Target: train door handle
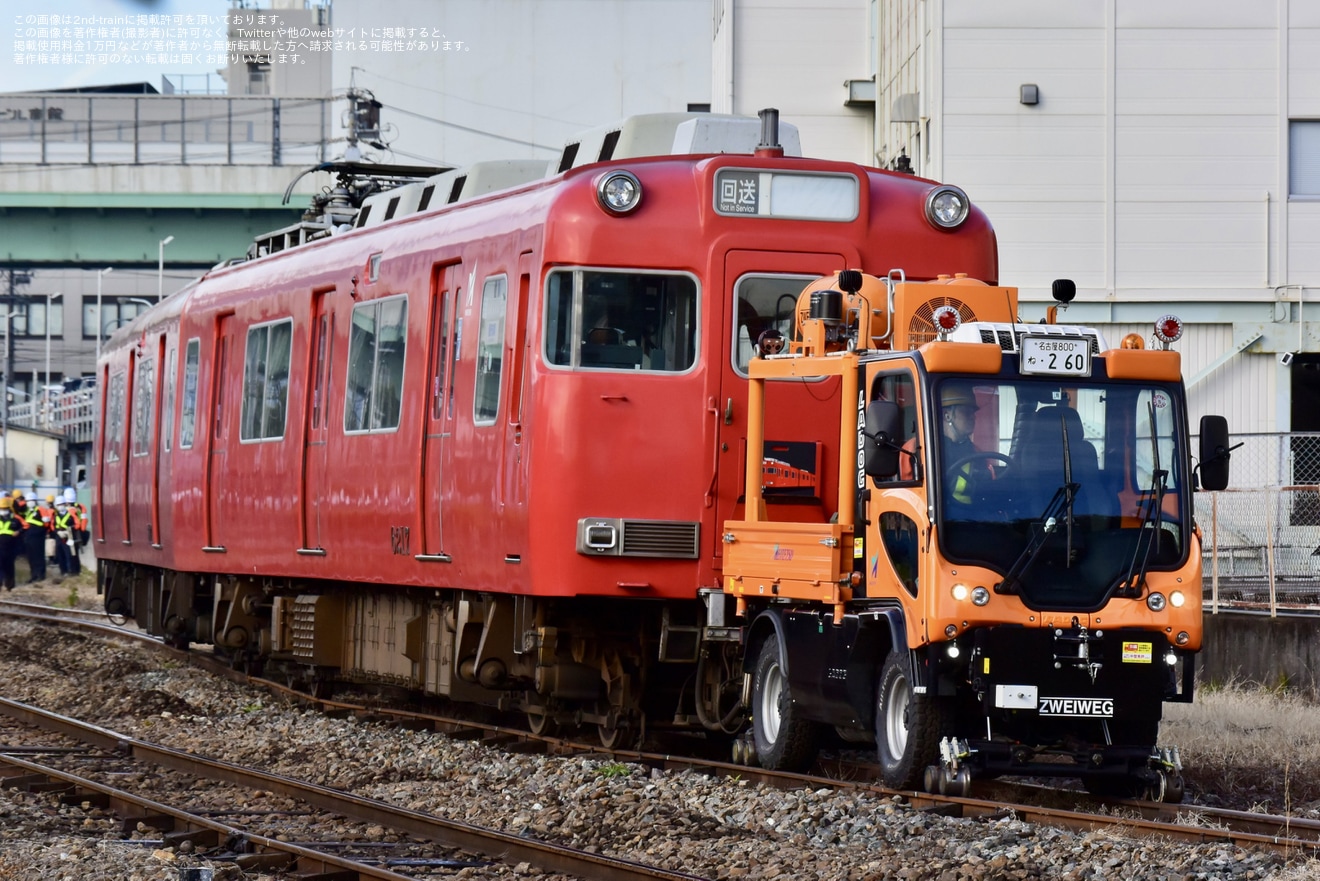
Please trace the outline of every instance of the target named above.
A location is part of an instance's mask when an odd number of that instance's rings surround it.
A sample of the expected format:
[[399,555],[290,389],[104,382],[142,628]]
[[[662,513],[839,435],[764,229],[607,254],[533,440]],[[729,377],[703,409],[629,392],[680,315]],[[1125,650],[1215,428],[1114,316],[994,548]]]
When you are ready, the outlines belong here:
[[724,425],[731,425],[733,421],[734,408],[733,399],[731,396],[727,401],[724,411]]

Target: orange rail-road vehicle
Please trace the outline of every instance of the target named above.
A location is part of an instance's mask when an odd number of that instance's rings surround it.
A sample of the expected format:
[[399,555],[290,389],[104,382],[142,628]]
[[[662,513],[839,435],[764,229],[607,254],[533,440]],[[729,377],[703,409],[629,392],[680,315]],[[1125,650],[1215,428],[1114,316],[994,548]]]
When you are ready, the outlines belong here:
[[[836,415],[802,427],[838,444],[837,517],[830,522],[786,522],[763,499],[761,462],[749,462],[745,516],[724,522],[724,584],[742,626],[751,723],[736,752],[769,768],[795,768],[810,763],[820,732],[830,726],[849,739],[875,738],[886,784],[964,794],[974,777],[1008,774],[1081,777],[1091,792],[1181,800],[1183,784],[1177,748],[1156,744],[1164,701],[1191,701],[1195,653],[1201,646],[1201,545],[1191,506],[1195,489],[1223,489],[1228,478],[1228,432],[1223,417],[1205,416],[1200,425],[1200,465],[1193,470],[1179,354],[1168,347],[1182,332],[1177,317],[1159,318],[1152,348],[1109,348],[1098,332],[1087,327],[1017,323],[1017,291],[960,276],[917,282],[844,271],[808,286],[798,301],[796,335],[786,350],[750,364],[748,447],[760,449],[762,420],[775,417],[771,387],[836,376],[843,387]],[[1059,280],[1054,297],[1071,301],[1076,286]]]

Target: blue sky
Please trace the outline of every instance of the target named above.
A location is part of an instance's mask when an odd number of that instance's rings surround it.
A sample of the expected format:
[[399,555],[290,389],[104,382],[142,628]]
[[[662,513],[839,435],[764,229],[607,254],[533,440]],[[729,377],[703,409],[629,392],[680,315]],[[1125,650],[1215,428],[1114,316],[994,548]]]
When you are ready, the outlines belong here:
[[[5,34],[0,63],[0,92],[9,92],[145,81],[160,89],[162,74],[177,82],[177,74],[199,75],[185,84],[189,89],[202,85],[201,75],[212,74],[212,86],[223,88],[213,75],[224,65],[214,41],[226,39],[224,16],[232,9],[228,0],[10,0],[0,12]],[[137,28],[161,28],[161,32],[138,34]],[[168,22],[153,22],[148,16],[172,16]],[[59,16],[58,25],[51,25],[50,16]],[[50,28],[58,26],[60,33],[51,35]],[[51,48],[51,40],[58,40],[61,45]]]

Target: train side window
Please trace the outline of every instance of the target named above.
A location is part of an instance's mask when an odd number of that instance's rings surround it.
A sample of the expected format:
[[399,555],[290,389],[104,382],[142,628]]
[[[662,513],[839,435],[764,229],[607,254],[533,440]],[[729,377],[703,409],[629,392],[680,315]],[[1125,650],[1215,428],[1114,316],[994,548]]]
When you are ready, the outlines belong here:
[[167,351],[162,402],[163,411],[161,427],[161,444],[163,452],[169,452],[171,448],[173,432],[177,365],[177,348],[171,347]]
[[248,330],[245,354],[240,439],[246,441],[280,439],[284,435],[287,406],[292,324],[291,318],[276,322],[253,326]]
[[354,308],[349,345],[349,361],[345,402],[344,429],[346,433],[356,433],[397,430],[400,421],[407,329],[407,298],[404,294],[360,304]]
[[185,354],[183,397],[181,406],[179,444],[181,449],[190,449],[193,445],[196,417],[199,365],[200,340],[195,338],[188,341]]
[[691,275],[643,271],[615,271],[567,269],[554,271],[547,277],[544,356],[548,364],[575,368],[677,372],[687,371],[696,363],[698,287]]
[[755,354],[755,342],[763,331],[773,329],[780,331],[787,340],[793,338],[794,322],[797,299],[808,283],[817,280],[818,276],[794,275],[771,275],[762,274],[741,276],[735,286],[735,313],[733,325],[734,336],[732,351],[734,367],[741,376],[747,376],[750,360]]
[[137,457],[145,456],[150,452],[151,428],[151,417],[153,410],[155,375],[154,359],[145,358],[137,362],[134,390],[132,439],[132,456]]
[[106,406],[106,429],[105,462],[119,462],[122,446],[125,420],[126,376],[122,371],[111,376],[108,391]]
[[474,398],[474,424],[493,424],[498,412],[505,337],[505,320],[507,308],[507,279],[504,275],[486,279],[483,285]]
[[877,480],[877,483],[911,482],[919,479],[922,450],[919,438],[918,409],[914,376],[905,370],[877,375],[872,382],[870,400],[889,400],[899,405],[900,413],[900,437],[896,439],[904,451],[899,453],[899,471],[891,477]]

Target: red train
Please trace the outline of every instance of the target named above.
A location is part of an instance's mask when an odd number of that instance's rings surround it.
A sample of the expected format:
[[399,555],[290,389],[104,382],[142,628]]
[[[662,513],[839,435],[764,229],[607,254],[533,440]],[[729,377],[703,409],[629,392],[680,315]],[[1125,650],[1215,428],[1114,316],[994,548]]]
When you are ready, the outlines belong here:
[[[792,155],[795,136],[768,111],[761,121],[690,113],[641,117],[567,145],[559,163],[533,180],[524,164],[483,164],[396,186],[348,167],[314,219],[261,241],[251,259],[216,268],[115,334],[98,365],[101,406],[95,454],[93,532],[106,608],[178,643],[210,643],[242,665],[274,665],[319,684],[347,678],[525,712],[534,724],[598,725],[603,740],[668,725],[731,732],[742,722],[740,631],[721,625],[729,599],[721,591],[724,521],[741,517],[748,469],[747,366],[762,331],[792,331],[797,297],[810,280],[848,268],[923,280],[958,272],[994,283],[998,274],[994,230],[958,189],[902,174]],[[838,503],[817,488],[837,484],[841,440],[802,437],[814,414],[837,419],[842,386],[836,377],[769,383],[765,447],[796,442],[818,469],[784,498],[763,494],[777,519],[828,524]]]

